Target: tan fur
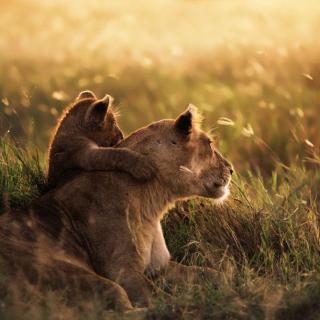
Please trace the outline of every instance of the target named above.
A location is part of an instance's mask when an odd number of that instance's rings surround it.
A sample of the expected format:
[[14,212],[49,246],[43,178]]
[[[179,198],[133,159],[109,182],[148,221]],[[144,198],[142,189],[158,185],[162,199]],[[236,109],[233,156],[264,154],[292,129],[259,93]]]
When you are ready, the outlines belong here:
[[50,187],[55,186],[59,180],[60,184],[74,174],[74,169],[81,169],[86,171],[99,170],[113,170],[126,171],[138,179],[146,180],[152,177],[155,171],[155,167],[141,155],[125,148],[113,148],[113,146],[123,139],[123,135],[118,125],[114,114],[111,107],[112,99],[108,94],[102,99],[98,100],[94,94],[90,91],[85,91],[80,93],[76,100],[70,107],[66,109],[57,125],[49,147],[48,158],[48,183]]
[[[188,109],[175,120],[163,120],[140,129],[122,141],[117,147],[126,148],[144,155],[149,160],[157,164],[158,170],[155,179],[140,183],[124,172],[82,172],[42,197],[32,206],[27,214],[2,216],[0,223],[0,253],[5,256],[6,261],[15,261],[20,259],[19,265],[23,265],[32,258],[37,266],[45,264],[45,275],[47,280],[52,275],[56,280],[56,273],[60,270],[67,280],[66,286],[72,286],[69,280],[80,274],[77,279],[79,283],[91,284],[93,288],[99,283],[101,297],[107,297],[120,309],[131,309],[131,303],[136,306],[148,305],[151,294],[158,291],[146,277],[145,273],[161,271],[176,278],[186,268],[170,262],[170,256],[164,240],[160,222],[170,206],[177,200],[195,196],[200,196],[218,199],[224,196],[227,191],[232,171],[231,166],[212,146],[207,134],[193,124],[193,111]],[[39,256],[45,256],[44,262],[39,260]],[[179,170],[182,166],[191,170]],[[11,262],[10,271],[14,264]]]

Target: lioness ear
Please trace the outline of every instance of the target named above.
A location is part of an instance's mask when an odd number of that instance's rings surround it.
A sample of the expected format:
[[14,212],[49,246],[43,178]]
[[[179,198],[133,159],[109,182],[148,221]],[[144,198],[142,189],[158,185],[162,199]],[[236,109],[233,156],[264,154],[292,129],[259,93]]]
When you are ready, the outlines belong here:
[[109,107],[112,103],[113,99],[110,95],[107,95],[103,98],[98,100],[93,103],[92,104],[89,109],[86,116],[86,120],[92,125],[99,125],[103,123],[106,117],[107,112]]
[[89,98],[96,99],[96,98],[95,94],[91,91],[90,90],[86,90],[81,92],[80,93],[77,97],[76,100],[88,99]]
[[186,111],[179,115],[175,121],[175,129],[180,133],[187,137],[188,136],[191,134],[193,126],[193,113],[195,112],[195,108],[193,105],[189,105]]

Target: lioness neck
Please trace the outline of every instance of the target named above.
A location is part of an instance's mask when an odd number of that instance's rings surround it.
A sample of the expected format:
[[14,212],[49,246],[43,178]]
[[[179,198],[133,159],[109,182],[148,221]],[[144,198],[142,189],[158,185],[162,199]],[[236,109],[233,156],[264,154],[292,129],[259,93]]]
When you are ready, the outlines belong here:
[[159,179],[155,179],[152,181],[144,184],[141,188],[139,192],[138,198],[140,203],[139,208],[140,206],[140,211],[141,217],[148,220],[152,219],[152,220],[156,219],[157,221],[161,220],[169,208],[172,207],[177,199],[177,197],[164,186]]

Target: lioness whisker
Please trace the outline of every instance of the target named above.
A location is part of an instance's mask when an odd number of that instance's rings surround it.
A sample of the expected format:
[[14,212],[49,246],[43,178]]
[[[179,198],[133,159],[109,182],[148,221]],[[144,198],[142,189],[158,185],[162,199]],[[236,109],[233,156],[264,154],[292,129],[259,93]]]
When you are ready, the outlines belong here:
[[180,171],[185,172],[192,174],[194,173],[192,170],[186,167],[181,165],[179,168]]

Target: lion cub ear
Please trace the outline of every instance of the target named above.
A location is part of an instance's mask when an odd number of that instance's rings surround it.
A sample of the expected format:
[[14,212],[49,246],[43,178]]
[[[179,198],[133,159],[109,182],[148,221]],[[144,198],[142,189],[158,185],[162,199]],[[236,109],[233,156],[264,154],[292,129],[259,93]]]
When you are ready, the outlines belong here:
[[86,114],[86,123],[92,126],[98,126],[103,124],[106,118],[107,113],[109,108],[112,104],[113,99],[110,95],[106,95],[105,97],[96,101],[91,104]]
[[194,114],[196,111],[196,107],[190,104],[187,109],[186,111],[179,115],[175,121],[175,123],[174,125],[176,130],[181,134],[186,137],[189,137],[192,131],[193,127],[193,122]]
[[80,92],[76,99],[77,100],[87,99],[91,98],[92,99],[96,99],[96,95],[91,91],[90,90],[86,90],[81,92]]

